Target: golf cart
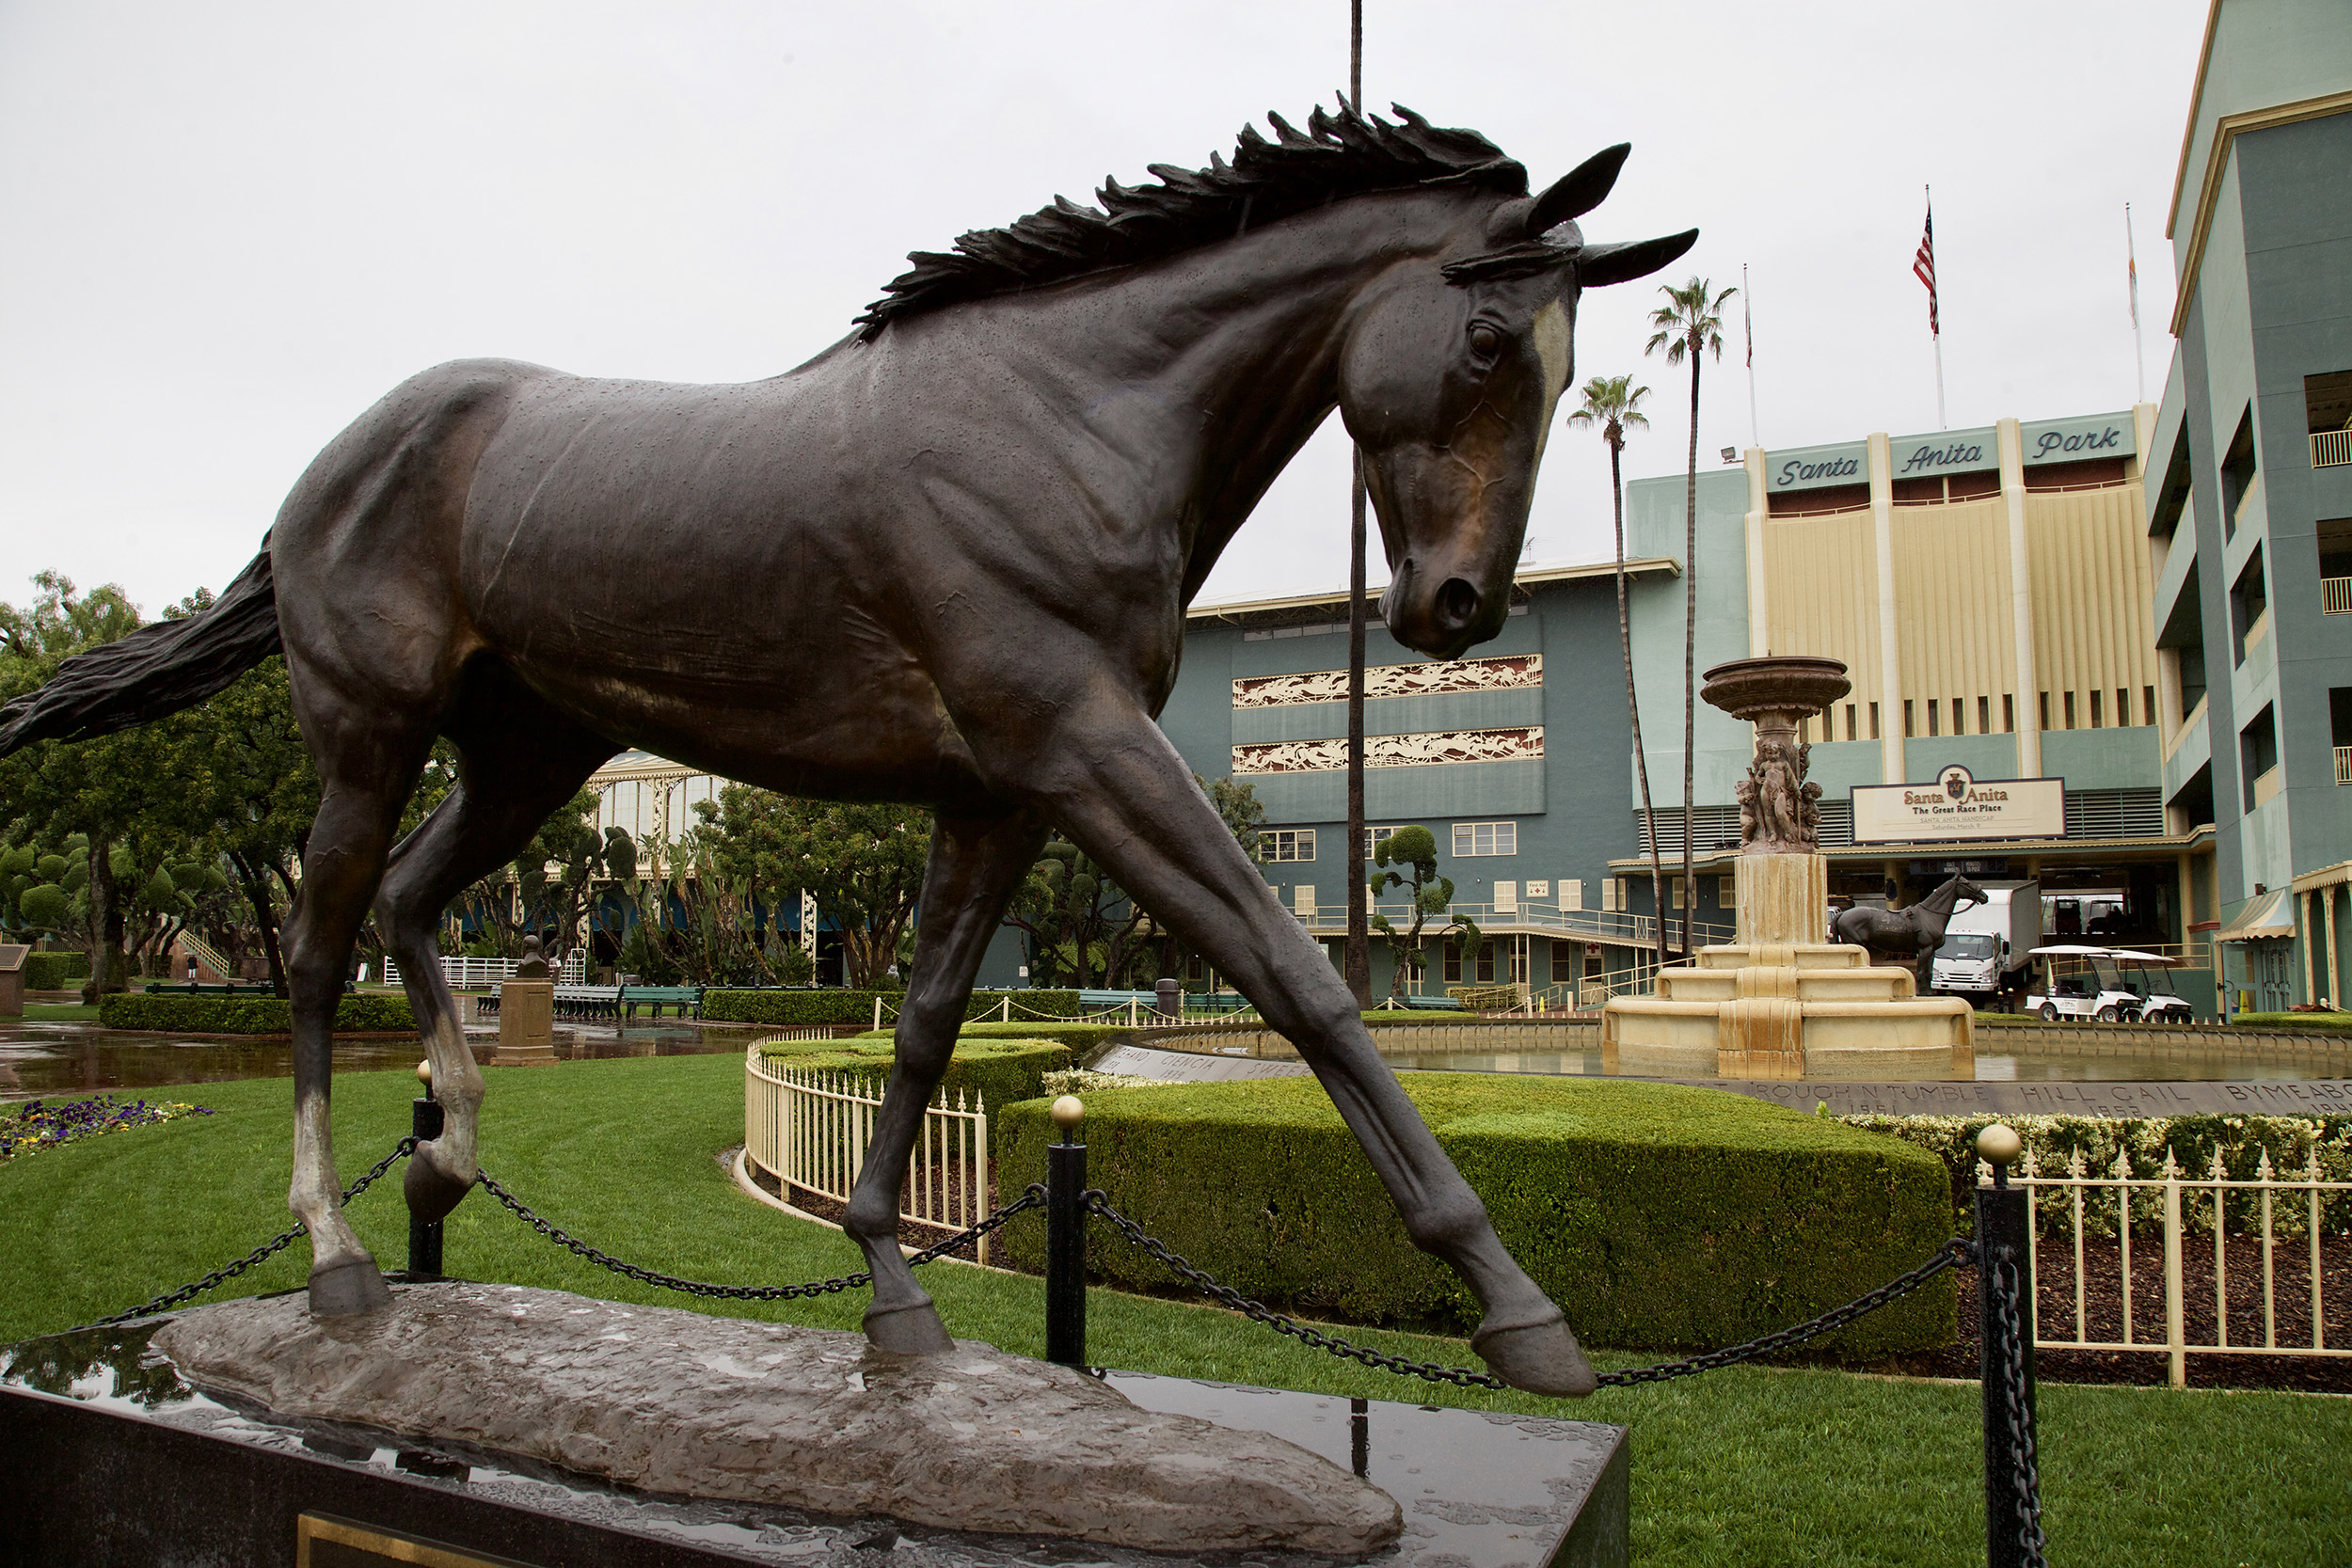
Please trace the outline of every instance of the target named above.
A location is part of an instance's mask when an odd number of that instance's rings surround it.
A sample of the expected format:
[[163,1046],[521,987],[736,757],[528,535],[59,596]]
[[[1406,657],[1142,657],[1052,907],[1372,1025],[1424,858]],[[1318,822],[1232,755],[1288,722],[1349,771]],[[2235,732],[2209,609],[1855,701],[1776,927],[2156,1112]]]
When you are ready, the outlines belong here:
[[2140,951],[2070,944],[2035,947],[2028,956],[2047,960],[2046,984],[2026,998],[2025,1009],[2052,1023],[2065,1018],[2106,1022],[2187,1022],[2194,1016],[2190,1004],[2171,992],[2152,971],[2171,966],[2175,960]]

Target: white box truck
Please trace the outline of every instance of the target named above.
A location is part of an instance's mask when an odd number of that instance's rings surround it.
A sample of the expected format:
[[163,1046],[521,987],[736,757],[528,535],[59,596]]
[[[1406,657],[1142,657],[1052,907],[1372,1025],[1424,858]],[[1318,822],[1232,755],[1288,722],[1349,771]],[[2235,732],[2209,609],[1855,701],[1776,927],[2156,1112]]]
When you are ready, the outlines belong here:
[[1987,1006],[2026,980],[2031,950],[2041,944],[2043,905],[2039,880],[1979,881],[1986,902],[1956,909],[1947,925],[1945,937],[1932,960],[1932,990],[1967,997],[1977,1006]]

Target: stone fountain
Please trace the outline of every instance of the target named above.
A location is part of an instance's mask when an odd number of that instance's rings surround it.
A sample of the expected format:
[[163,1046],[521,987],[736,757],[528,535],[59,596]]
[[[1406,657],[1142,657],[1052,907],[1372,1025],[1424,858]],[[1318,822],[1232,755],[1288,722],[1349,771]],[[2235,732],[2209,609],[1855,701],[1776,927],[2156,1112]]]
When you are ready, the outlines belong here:
[[1898,1079],[1973,1078],[1972,1008],[1961,998],[1918,996],[1911,970],[1872,966],[1866,949],[1827,942],[1827,874],[1818,843],[1820,785],[1805,781],[1809,750],[1795,727],[1851,690],[1845,664],[1824,657],[1768,657],[1731,661],[1708,670],[1701,696],[1711,705],[1756,725],[1755,752],[1747,775],[1736,788],[1741,815],[1741,845],[1736,882],[1737,942],[1700,949],[1690,965],[1661,971],[1655,996],[1613,998],[1604,1012],[1603,1064],[1610,1073],[1684,1077]]

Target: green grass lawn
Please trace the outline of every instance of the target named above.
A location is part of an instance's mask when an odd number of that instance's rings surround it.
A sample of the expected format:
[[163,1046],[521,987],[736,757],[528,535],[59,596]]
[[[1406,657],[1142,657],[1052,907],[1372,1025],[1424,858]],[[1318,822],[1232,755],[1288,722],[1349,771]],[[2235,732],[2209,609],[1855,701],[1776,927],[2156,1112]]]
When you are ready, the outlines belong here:
[[27,1002],[24,1006],[24,1018],[25,1022],[96,1022],[99,1019],[99,1010],[96,1006],[78,1003],[52,1003]]
[[[1089,1354],[1101,1363],[1168,1374],[1621,1422],[1632,1430],[1635,1557],[1649,1563],[1966,1564],[1983,1560],[1977,1386],[1820,1372],[1741,1368],[1660,1386],[1607,1391],[1581,1404],[1407,1384],[1301,1348],[1221,1310],[1099,1291],[1089,1296]],[[2343,1564],[2352,1557],[2352,1521],[2342,1461],[2352,1449],[2352,1399],[2044,1385],[2041,1401],[2046,1516],[2053,1560],[2074,1565]],[[487,1069],[484,1165],[557,1224],[643,1266],[707,1280],[773,1284],[850,1272],[860,1258],[841,1236],[744,1197],[713,1158],[741,1137],[740,1062],[720,1055],[565,1063],[551,1069]],[[0,1165],[0,1340],[56,1330],[134,1305],[246,1251],[284,1227],[292,1085],[277,1079],[150,1092],[201,1102],[219,1114],[125,1132]],[[836,1328],[855,1327],[863,1291],[780,1304],[712,1304],[654,1291],[560,1252],[477,1193],[449,1221],[447,1266],[461,1275]],[[1042,1291],[1036,1280],[941,1264],[924,1271],[952,1333],[1032,1355],[1042,1352]],[[390,1071],[339,1079],[334,1124],[346,1181],[406,1131],[414,1077]],[[403,1261],[406,1224],[394,1173],[351,1207],[357,1229],[389,1267]],[[1364,1330],[1353,1337],[1418,1357],[1471,1364],[1464,1342]],[[300,1243],[227,1288],[256,1292],[301,1285],[308,1255]]]

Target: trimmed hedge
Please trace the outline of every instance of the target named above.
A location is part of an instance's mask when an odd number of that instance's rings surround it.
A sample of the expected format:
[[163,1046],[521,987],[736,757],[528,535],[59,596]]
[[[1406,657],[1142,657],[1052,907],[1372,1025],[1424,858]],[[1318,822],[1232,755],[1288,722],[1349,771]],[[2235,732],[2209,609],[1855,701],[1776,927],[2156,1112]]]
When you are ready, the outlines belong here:
[[75,989],[73,983],[87,977],[89,974],[88,954],[80,952],[37,952],[26,955],[24,971],[26,990],[55,990]]
[[[958,1093],[980,1095],[990,1113],[994,1129],[1000,1108],[1041,1096],[1043,1074],[1071,1067],[1072,1052],[1066,1045],[1040,1038],[963,1038],[957,1044],[942,1085],[952,1101]],[[759,1046],[762,1056],[775,1066],[849,1075],[877,1083],[887,1077],[893,1062],[893,1047],[887,1039],[860,1037],[834,1041],[768,1041]]]
[[[1936,1157],[1899,1141],[1711,1089],[1651,1084],[1455,1073],[1403,1073],[1403,1085],[1491,1213],[1502,1241],[1589,1343],[1647,1349],[1725,1346],[1802,1321],[1874,1289],[1931,1256],[1950,1232],[1947,1171]],[[1454,1272],[1417,1250],[1352,1135],[1314,1080],[1280,1079],[1098,1092],[1087,1098],[1090,1182],[1170,1248],[1251,1298],[1343,1322],[1471,1327],[1479,1308]],[[1950,1344],[1956,1332],[1956,1291],[1949,1275],[1817,1345],[1833,1354],[1862,1359]],[[1010,1106],[1001,1116],[999,1190],[1011,1193],[1045,1177],[1044,1147],[1056,1135],[1043,1101]],[[1166,1290],[1174,1283],[1163,1268],[1104,1225],[1089,1227],[1089,1266],[1099,1277],[1130,1289]],[[1042,1267],[1043,1227],[1009,1227],[1002,1241],[1021,1267]]]
[[[704,993],[702,1017],[705,1021],[747,1022],[777,1026],[872,1024],[875,998],[880,997],[894,1010],[904,1002],[903,992],[833,989],[788,990],[756,990],[712,989]],[[1077,991],[1041,990],[1014,992],[1014,1009],[1074,1019],[1080,1012]],[[1005,993],[975,992],[968,1005],[966,1018],[977,1018],[1001,1006]]]
[[[959,1033],[959,1040],[1023,1039],[1050,1041],[1068,1047],[1074,1053],[1082,1053],[1106,1039],[1132,1033],[1123,1025],[1041,1022],[1025,1024],[1019,1023],[984,1022],[964,1024]],[[894,1030],[868,1031],[851,1037],[860,1041],[895,1038]]]
[[[286,1035],[291,1033],[291,1002],[278,999],[128,993],[106,994],[100,999],[100,1022],[106,1028],[227,1035]],[[334,1022],[335,1033],[416,1033],[417,1026],[405,996],[367,992],[344,995]]]
[[2352,1013],[2336,1012],[2299,1012],[2243,1013],[2234,1015],[2230,1022],[2232,1025],[2268,1030],[2307,1030],[2318,1033],[2352,1033]]

